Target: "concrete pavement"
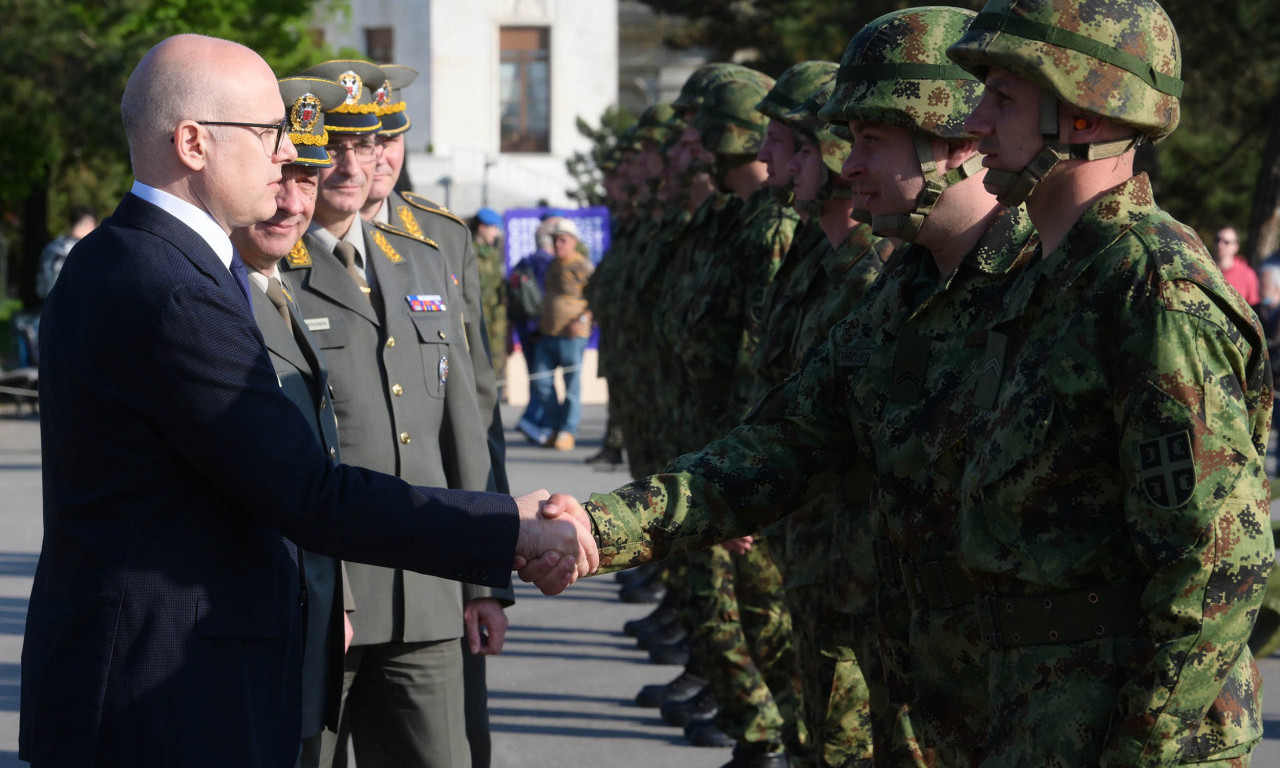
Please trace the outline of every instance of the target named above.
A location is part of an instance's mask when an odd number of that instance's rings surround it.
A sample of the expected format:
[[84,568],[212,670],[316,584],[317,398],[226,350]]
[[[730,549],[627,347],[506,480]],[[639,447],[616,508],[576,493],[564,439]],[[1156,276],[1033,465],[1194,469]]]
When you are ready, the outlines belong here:
[[[616,601],[616,586],[610,576],[583,581],[558,598],[547,598],[518,583],[519,602],[509,612],[511,625],[504,654],[488,661],[494,768],[542,768],[601,765],[629,768],[665,768],[672,765],[713,768],[729,761],[730,750],[686,747],[678,731],[662,724],[655,710],[635,708],[631,697],[645,684],[666,682],[680,672],[678,668],[654,666],[619,629],[625,620],[647,614],[649,606],[628,605]],[[10,408],[0,405],[0,618],[0,768],[25,766],[17,760],[19,660],[27,601],[41,539],[39,429],[35,419],[13,417]],[[515,431],[509,431],[508,469],[513,491],[522,492],[542,487],[581,496],[614,488],[630,478],[624,471],[596,471],[581,461],[596,451],[604,428],[604,406],[586,406],[578,449],[565,453],[534,447]],[[1266,737],[1254,754],[1254,766],[1280,766],[1280,696],[1270,696],[1264,709]],[[1280,656],[1260,661],[1267,689],[1280,691]],[[506,408],[504,423],[515,424],[520,408]]]

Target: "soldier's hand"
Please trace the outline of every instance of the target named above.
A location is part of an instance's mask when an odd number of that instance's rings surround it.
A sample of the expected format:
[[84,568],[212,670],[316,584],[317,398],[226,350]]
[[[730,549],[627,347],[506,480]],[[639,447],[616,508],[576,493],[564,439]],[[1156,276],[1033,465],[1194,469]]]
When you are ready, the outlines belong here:
[[542,490],[516,498],[521,524],[513,567],[524,581],[533,583],[547,595],[558,594],[580,577],[588,575],[598,567],[599,555],[591,529],[590,519],[580,505],[571,497],[559,495],[547,498],[547,492]]
[[753,543],[753,536],[750,535],[727,540],[720,544],[724,549],[734,554],[744,554],[752,549]]

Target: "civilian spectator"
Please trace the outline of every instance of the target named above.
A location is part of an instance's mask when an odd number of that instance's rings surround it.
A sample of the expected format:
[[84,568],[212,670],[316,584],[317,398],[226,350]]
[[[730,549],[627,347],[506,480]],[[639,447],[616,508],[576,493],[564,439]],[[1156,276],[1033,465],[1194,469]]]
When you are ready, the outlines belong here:
[[1222,271],[1227,282],[1236,289],[1250,306],[1257,308],[1260,301],[1258,276],[1244,259],[1238,258],[1239,246],[1239,237],[1236,229],[1230,225],[1226,225],[1217,232],[1214,255],[1216,263]]

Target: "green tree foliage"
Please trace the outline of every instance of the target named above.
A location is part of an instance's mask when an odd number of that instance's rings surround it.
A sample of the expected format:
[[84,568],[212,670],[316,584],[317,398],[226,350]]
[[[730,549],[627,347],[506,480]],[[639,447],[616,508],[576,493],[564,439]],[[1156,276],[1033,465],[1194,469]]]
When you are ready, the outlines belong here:
[[602,160],[617,144],[619,136],[636,122],[637,117],[624,108],[610,107],[601,115],[599,127],[593,127],[579,116],[576,121],[578,132],[592,142],[589,152],[576,152],[566,160],[566,167],[575,184],[575,188],[567,191],[568,197],[583,207],[604,204],[605,196],[601,183],[602,175],[599,169]]
[[[176,33],[195,32],[235,40],[255,49],[282,75],[315,61],[321,54],[310,33],[315,0],[8,0],[5,23],[0,26],[0,70],[6,73],[7,96],[0,108],[6,127],[6,140],[0,144],[0,211],[11,228],[24,231],[22,253],[14,266],[20,268],[24,290],[30,290],[31,261],[50,236],[63,228],[66,208],[77,203],[91,204],[105,215],[130,182],[127,151],[118,106],[129,74],[148,49],[165,37]],[[332,2],[321,0],[329,13],[336,10]]]

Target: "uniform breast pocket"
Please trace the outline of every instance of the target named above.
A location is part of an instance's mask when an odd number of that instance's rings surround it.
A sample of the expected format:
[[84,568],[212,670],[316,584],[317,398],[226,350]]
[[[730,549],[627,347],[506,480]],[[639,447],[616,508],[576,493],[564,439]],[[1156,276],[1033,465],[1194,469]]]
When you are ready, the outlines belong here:
[[439,311],[410,313],[410,318],[417,332],[422,361],[425,388],[430,395],[437,398],[443,398],[446,392],[451,362],[451,346],[462,338],[460,329],[454,327],[453,313],[446,310]]
[[349,335],[347,329],[329,318],[308,318],[306,322],[312,337],[320,348],[325,349],[343,348],[349,343]]

